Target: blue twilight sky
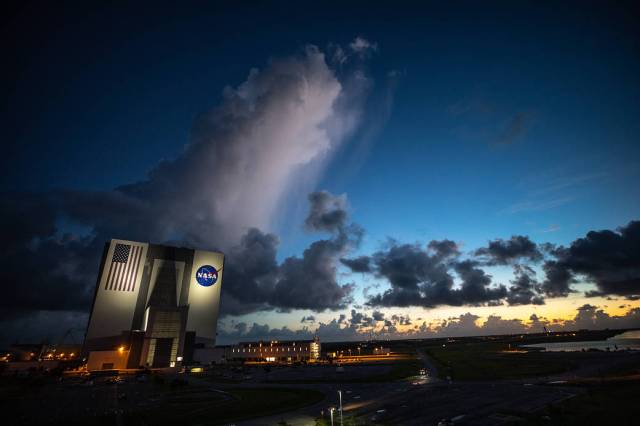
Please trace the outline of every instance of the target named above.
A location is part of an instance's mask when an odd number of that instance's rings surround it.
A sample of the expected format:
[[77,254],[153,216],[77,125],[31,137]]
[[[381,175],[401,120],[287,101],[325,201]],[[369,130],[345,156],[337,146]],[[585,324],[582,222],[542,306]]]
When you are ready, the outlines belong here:
[[[640,216],[640,16],[634,2],[611,4],[603,2],[422,2],[327,2],[250,2],[230,7],[203,2],[106,6],[80,4],[73,7],[28,2],[17,6],[2,20],[6,70],[2,100],[3,146],[1,191],[41,193],[57,189],[107,190],[144,179],[161,160],[175,158],[183,152],[196,117],[221,103],[223,88],[244,83],[252,68],[264,69],[271,59],[297,54],[310,43],[325,51],[360,37],[375,45],[364,66],[373,83],[365,105],[362,124],[333,154],[312,189],[347,195],[350,219],[365,229],[364,241],[350,256],[375,252],[391,238],[408,243],[445,239],[456,241],[466,254],[493,239],[524,235],[539,243],[567,244],[591,230],[615,229]],[[280,236],[278,259],[299,254],[320,235],[303,231],[307,195],[290,199],[270,230]],[[284,314],[270,311],[250,314],[244,320],[292,327],[299,321],[300,311]],[[356,282],[355,304],[364,304],[363,289],[380,279],[348,274],[341,268],[341,279]],[[512,276],[509,268],[493,269],[494,278],[505,283]],[[504,307],[500,312],[505,317],[525,315],[521,311]],[[327,311],[325,321],[337,315]]]

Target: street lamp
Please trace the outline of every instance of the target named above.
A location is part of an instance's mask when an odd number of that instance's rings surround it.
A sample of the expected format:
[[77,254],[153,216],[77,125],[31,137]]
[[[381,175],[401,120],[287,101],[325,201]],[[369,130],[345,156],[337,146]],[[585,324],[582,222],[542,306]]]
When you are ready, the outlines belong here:
[[333,415],[333,411],[336,409],[332,407],[328,410],[330,410],[330,416],[331,422],[331,426],[334,426]]
[[341,390],[338,390],[339,400],[340,421],[340,426],[343,426],[343,417],[342,398],[342,394]]

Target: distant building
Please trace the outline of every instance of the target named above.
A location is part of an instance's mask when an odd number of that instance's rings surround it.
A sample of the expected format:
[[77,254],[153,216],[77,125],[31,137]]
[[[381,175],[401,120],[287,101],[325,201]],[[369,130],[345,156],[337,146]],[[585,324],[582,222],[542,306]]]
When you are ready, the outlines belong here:
[[135,368],[142,366],[153,368],[173,367],[192,360],[195,347],[213,347],[215,343],[224,257],[222,253],[211,252],[114,239],[105,245],[96,286],[94,300],[84,344],[84,353],[88,355],[88,369]]
[[13,344],[9,350],[11,361],[29,361],[52,360],[72,360],[78,358],[82,349],[80,345],[68,344],[58,345],[36,344]]
[[379,346],[381,347],[374,347],[373,350],[373,355],[389,355],[391,351],[390,349],[391,348]]
[[243,342],[225,347],[225,359],[228,361],[245,361],[268,362],[300,362],[298,361],[312,362],[319,359],[321,347],[320,341],[317,337],[312,340],[286,341],[265,341]]

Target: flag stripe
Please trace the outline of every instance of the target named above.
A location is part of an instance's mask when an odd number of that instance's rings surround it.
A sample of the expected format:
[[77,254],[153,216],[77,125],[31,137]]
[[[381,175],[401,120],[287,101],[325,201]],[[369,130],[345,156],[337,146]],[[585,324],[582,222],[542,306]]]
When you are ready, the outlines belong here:
[[112,259],[105,285],[105,290],[122,291],[134,291],[138,271],[142,256],[143,246],[132,245],[128,245],[117,243],[113,252]]
[[122,263],[118,263],[117,268],[117,272],[115,278],[114,287],[113,289],[117,291],[120,291],[119,284],[121,281],[121,277],[122,273],[123,265]]
[[133,291],[133,287],[135,283],[136,275],[138,264],[140,248],[136,246],[135,248],[134,246],[134,258],[129,278],[127,287],[127,291]]
[[113,264],[114,268],[114,272],[111,278],[111,281],[109,287],[110,290],[114,290],[114,282],[116,282],[118,274],[120,263],[115,263]]
[[121,268],[120,275],[118,282],[118,291],[120,291],[124,290],[124,284],[128,267],[130,263],[128,260],[127,263],[123,264]]
[[137,248],[133,247],[130,254],[131,258],[131,261],[127,263],[127,268],[125,272],[125,278],[123,284],[123,291],[130,291],[129,289],[131,277],[131,273],[133,269],[135,256],[136,249]]
[[143,247],[141,246],[139,247],[138,248],[138,260],[137,258],[136,263],[132,284],[132,291],[135,291],[135,287],[137,279],[138,273],[142,259],[142,257]]
[[128,287],[130,275],[130,271],[132,268],[133,260],[133,256],[132,258],[130,254],[130,258],[129,260],[125,266],[124,277],[123,276],[122,289],[124,291],[128,291],[127,287]]
[[105,290],[108,289],[110,289],[110,286],[111,278],[115,268],[114,267],[113,263],[111,263],[109,270],[109,272],[106,283],[105,284]]

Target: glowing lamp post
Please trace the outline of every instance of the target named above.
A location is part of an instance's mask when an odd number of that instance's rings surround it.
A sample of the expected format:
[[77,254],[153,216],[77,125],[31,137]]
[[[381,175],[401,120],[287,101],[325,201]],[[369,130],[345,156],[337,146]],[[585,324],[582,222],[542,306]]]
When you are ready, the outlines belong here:
[[340,420],[340,426],[343,426],[343,417],[342,398],[342,394],[341,390],[338,390],[339,402]]

